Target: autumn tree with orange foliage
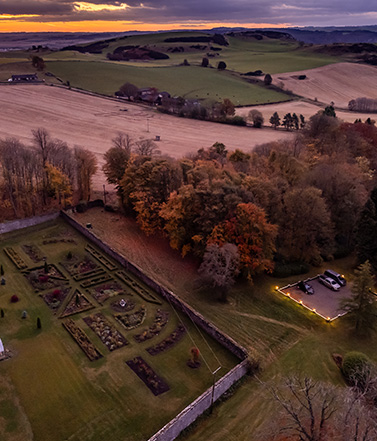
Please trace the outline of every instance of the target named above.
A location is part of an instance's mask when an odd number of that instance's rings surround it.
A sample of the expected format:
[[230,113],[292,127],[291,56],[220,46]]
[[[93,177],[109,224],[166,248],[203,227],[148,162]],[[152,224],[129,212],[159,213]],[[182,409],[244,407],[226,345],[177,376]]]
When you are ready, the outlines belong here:
[[125,203],[132,207],[137,216],[137,220],[143,231],[147,234],[152,234],[158,229],[162,227],[162,219],[160,216],[160,210],[162,206],[167,200],[171,193],[179,188],[182,183],[182,172],[178,164],[170,159],[162,158],[156,158],[141,155],[133,157],[129,163],[121,183],[122,192]]
[[221,245],[227,242],[235,244],[238,249],[241,269],[244,270],[249,278],[260,272],[273,270],[273,257],[276,250],[275,244],[277,233],[277,226],[269,223],[266,217],[264,210],[252,203],[242,203],[237,206],[234,215],[230,219],[225,221],[214,227],[210,237],[207,243],[215,243]]

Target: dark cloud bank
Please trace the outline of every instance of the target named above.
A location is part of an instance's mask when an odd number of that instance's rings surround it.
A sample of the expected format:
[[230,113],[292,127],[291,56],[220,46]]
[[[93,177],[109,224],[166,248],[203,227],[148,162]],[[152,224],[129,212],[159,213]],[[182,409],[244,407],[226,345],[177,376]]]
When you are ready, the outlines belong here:
[[108,5],[114,7],[129,6],[125,9],[96,11],[80,10],[80,1],[66,0],[0,0],[0,14],[23,15],[37,14],[38,17],[26,19],[33,21],[68,21],[91,20],[118,20],[153,23],[178,23],[199,22],[268,23],[276,24],[287,23],[294,25],[350,25],[373,24],[377,23],[377,1],[331,0],[287,0],[282,2],[274,0],[226,0],[147,0],[143,2],[132,0],[125,2],[114,0],[87,0],[86,4],[97,5]]

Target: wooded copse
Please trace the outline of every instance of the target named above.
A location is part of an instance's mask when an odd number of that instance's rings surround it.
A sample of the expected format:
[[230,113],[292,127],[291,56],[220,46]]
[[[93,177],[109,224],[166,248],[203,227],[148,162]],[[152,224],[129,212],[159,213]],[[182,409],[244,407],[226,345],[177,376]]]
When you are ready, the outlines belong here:
[[231,149],[220,142],[187,157],[177,160],[161,155],[135,153],[135,146],[128,144],[123,163],[115,160],[117,170],[112,170],[110,157],[121,154],[115,146],[106,154],[104,171],[110,182],[116,183],[124,208],[135,215],[142,230],[147,234],[161,232],[167,236],[173,249],[179,249],[183,256],[190,253],[203,257],[208,245],[231,243],[237,246],[241,271],[250,277],[262,271],[272,271],[274,267],[292,262],[319,265],[325,260],[346,255],[354,250],[356,244],[355,231],[361,211],[376,183],[375,170],[377,166],[377,130],[373,125],[344,123],[321,112],[312,117],[303,130],[292,140],[261,145],[249,153]]
[[54,206],[63,207],[69,206],[73,201],[90,200],[91,179],[97,168],[97,159],[93,153],[80,147],[70,148],[65,142],[53,138],[43,127],[32,131],[33,142],[28,147],[15,138],[0,140],[0,155],[1,177],[0,183],[1,193],[0,203],[2,207],[0,218],[4,219],[26,217],[40,213]]

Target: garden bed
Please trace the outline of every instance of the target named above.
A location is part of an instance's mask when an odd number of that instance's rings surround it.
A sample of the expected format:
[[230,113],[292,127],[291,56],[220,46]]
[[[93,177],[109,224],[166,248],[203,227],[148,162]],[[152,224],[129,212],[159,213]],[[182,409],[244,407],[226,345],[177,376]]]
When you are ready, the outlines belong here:
[[46,239],[48,240],[43,240],[42,244],[45,245],[61,243],[68,243],[77,245],[77,241],[73,239]]
[[170,335],[159,343],[154,346],[150,347],[146,349],[149,354],[153,356],[157,355],[171,348],[177,344],[184,336],[186,334],[186,330],[184,326],[183,325],[179,325]]
[[134,338],[139,344],[154,337],[158,335],[166,325],[168,322],[169,316],[169,312],[161,310],[162,309],[157,309],[155,318],[153,324],[149,327],[145,329],[139,334],[135,335]]
[[135,303],[131,300],[122,298],[122,299],[115,301],[111,303],[111,307],[114,311],[122,313],[130,311],[134,309],[135,307]]
[[89,310],[94,308],[94,305],[88,300],[86,296],[76,289],[63,312],[60,316],[60,318],[62,318],[79,313]]
[[68,280],[64,276],[57,268],[54,264],[47,264],[47,273],[45,266],[41,266],[29,269],[23,273],[33,287],[36,292],[54,288],[68,283]]
[[155,396],[159,395],[169,390],[169,387],[165,381],[155,373],[151,367],[140,357],[135,357],[135,358],[126,362],[126,363],[132,370],[144,383],[151,391]]
[[[100,269],[96,263],[86,256],[80,260],[80,257],[74,255],[70,258],[68,258],[64,261],[60,263],[70,275],[74,278],[87,275],[87,274],[91,274],[96,270]],[[79,278],[74,280],[81,280]]]
[[69,294],[71,287],[69,286],[65,286],[61,288],[58,288],[50,292],[43,295],[42,296],[43,299],[49,308],[55,313],[57,312],[57,311],[64,301]]
[[90,361],[94,361],[102,357],[102,354],[98,350],[92,343],[84,331],[79,327],[75,323],[72,319],[68,319],[62,323],[65,328],[70,334],[83,351],[86,354]]
[[22,270],[28,267],[24,261],[15,250],[11,247],[7,247],[3,249],[5,253],[9,258],[15,265],[18,269]]
[[136,312],[129,314],[114,314],[115,319],[121,323],[127,330],[130,330],[135,328],[139,326],[144,322],[146,315],[146,308],[142,305]]
[[88,244],[85,249],[95,258],[101,263],[110,271],[117,269],[117,266],[114,264],[106,257],[94,248],[92,245]]
[[95,299],[98,303],[103,304],[107,300],[112,297],[119,295],[127,295],[128,293],[124,290],[123,286],[118,283],[114,281],[112,282],[106,283],[87,290]]
[[84,318],[85,323],[95,332],[108,349],[110,351],[121,348],[129,343],[119,331],[107,321],[103,314],[97,313]]
[[113,280],[113,278],[109,274],[105,273],[106,274],[101,274],[98,276],[89,280],[86,280],[79,284],[83,288],[87,288],[109,281]]
[[144,289],[140,284],[135,281],[124,272],[126,271],[119,271],[115,273],[120,279],[133,288],[136,293],[144,300],[150,303],[161,305],[162,303],[158,298],[149,292]]
[[26,244],[21,246],[23,247],[22,248],[25,253],[35,262],[37,262],[41,261],[45,259],[45,257],[42,252],[36,245],[32,244]]

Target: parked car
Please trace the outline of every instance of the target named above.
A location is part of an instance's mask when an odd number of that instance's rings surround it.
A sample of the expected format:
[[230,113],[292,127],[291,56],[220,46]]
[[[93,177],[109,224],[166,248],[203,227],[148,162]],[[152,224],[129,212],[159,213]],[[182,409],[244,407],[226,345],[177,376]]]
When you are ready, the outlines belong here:
[[312,286],[308,283],[304,281],[300,281],[298,284],[298,288],[305,293],[309,295],[310,295],[314,294],[314,290]]
[[323,274],[322,273],[319,277],[319,282],[328,288],[333,290],[334,291],[339,291],[339,290],[341,286],[333,279],[329,277],[327,277]]
[[341,286],[345,286],[346,284],[346,279],[341,275],[332,270],[328,269],[324,272],[324,274],[325,276],[330,278],[334,280]]

